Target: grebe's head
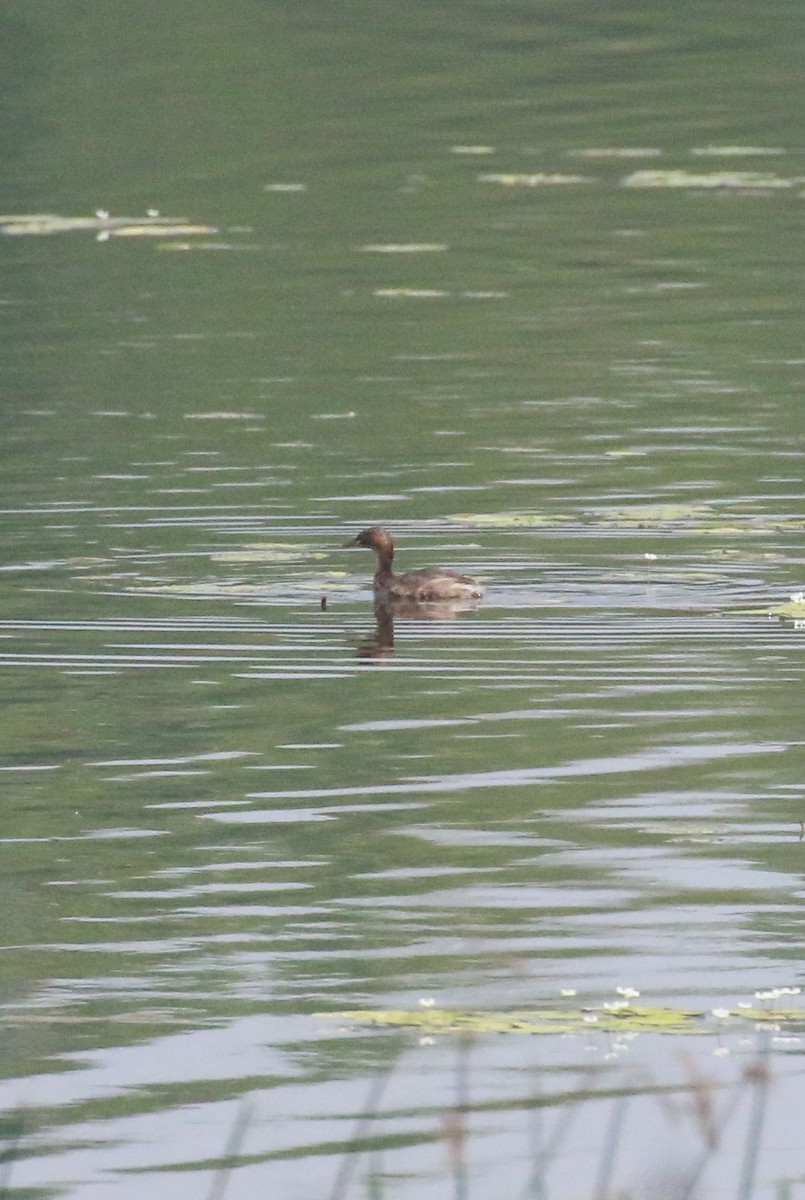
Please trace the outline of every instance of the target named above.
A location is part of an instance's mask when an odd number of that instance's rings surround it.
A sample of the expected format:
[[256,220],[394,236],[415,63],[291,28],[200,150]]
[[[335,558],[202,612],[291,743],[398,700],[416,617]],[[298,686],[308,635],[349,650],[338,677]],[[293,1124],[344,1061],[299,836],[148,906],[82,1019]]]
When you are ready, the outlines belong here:
[[353,538],[343,544],[343,548],[349,548],[359,546],[368,548],[380,553],[393,552],[393,542],[389,534],[382,527],[375,526],[364,529]]

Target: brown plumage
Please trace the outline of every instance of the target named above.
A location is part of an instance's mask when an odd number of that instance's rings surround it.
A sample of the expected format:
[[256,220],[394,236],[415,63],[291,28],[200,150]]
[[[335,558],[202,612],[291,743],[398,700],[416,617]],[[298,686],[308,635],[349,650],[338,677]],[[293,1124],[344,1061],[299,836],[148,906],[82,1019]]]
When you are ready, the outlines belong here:
[[354,538],[343,544],[345,548],[360,546],[371,549],[377,554],[377,569],[372,580],[376,599],[383,601],[409,600],[418,603],[476,599],[482,596],[483,590],[476,580],[445,569],[428,567],[396,575],[392,568],[394,549],[393,541],[389,533],[377,525],[363,530]]

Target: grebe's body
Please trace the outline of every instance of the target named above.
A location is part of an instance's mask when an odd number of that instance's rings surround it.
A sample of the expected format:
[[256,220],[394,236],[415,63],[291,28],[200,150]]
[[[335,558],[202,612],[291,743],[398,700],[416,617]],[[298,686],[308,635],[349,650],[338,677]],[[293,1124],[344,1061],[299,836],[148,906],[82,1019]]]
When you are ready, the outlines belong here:
[[397,574],[392,569],[394,546],[391,536],[382,528],[375,526],[363,530],[353,539],[343,544],[347,547],[362,546],[374,550],[377,556],[377,569],[372,580],[377,601],[387,603],[405,600],[417,604],[424,604],[443,601],[468,601],[480,598],[484,591],[475,579],[444,569],[430,567]]

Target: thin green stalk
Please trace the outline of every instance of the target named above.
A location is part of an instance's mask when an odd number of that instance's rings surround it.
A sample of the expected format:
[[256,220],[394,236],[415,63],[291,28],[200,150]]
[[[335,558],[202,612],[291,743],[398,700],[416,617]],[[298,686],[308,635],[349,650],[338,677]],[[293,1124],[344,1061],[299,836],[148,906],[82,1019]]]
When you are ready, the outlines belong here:
[[759,1158],[760,1146],[771,1077],[769,1062],[771,1047],[771,1034],[765,1029],[761,1035],[760,1053],[752,1068],[749,1076],[753,1090],[752,1103],[748,1130],[743,1159],[741,1177],[737,1194],[738,1200],[751,1200]]
[[246,1131],[252,1119],[253,1109],[251,1104],[245,1101],[240,1106],[226,1143],[222,1158],[222,1162],[214,1174],[208,1194],[208,1200],[222,1200],[231,1176],[234,1162],[238,1155],[242,1146]]
[[606,1135],[595,1188],[593,1195],[595,1200],[605,1200],[611,1183],[619,1140],[625,1119],[630,1097],[625,1095],[614,1103]]
[[384,1092],[392,1074],[393,1066],[377,1074],[372,1082],[364,1109],[358,1118],[355,1125],[350,1143],[344,1153],[328,1200],[342,1200],[350,1183],[360,1157],[355,1151],[370,1123],[376,1115]]

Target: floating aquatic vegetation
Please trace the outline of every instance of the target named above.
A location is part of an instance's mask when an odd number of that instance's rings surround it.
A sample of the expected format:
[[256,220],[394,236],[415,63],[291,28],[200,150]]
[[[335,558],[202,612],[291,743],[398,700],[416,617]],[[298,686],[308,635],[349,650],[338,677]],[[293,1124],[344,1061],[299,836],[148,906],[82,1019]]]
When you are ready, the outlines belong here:
[[189,223],[169,222],[158,224],[136,223],[128,222],[110,228],[104,231],[110,238],[122,238],[151,237],[155,238],[172,237],[185,237],[214,234],[218,232],[217,228],[213,226],[194,225]]
[[444,243],[369,243],[357,247],[360,252],[397,254],[445,252],[450,248]]
[[93,232],[100,239],[105,240],[111,237],[157,237],[210,235],[219,232],[215,226],[192,224],[185,218],[168,218],[152,212],[142,217],[114,217],[102,210],[89,217],[67,217],[48,213],[32,214],[0,215],[0,233],[10,236],[44,236],[74,232]]
[[667,503],[602,506],[585,510],[576,516],[525,512],[481,513],[459,513],[450,515],[452,520],[467,524],[500,528],[559,526],[584,520],[591,528],[634,530],[646,528],[658,531],[680,529],[691,534],[714,537],[742,537],[772,533],[805,532],[805,522],[800,518],[776,517],[753,513],[727,516],[702,503]]
[[692,156],[735,157],[779,156],[789,153],[784,147],[765,147],[732,145],[712,146],[702,147],[693,147],[690,152]]
[[632,188],[676,188],[756,190],[785,189],[793,187],[796,181],[770,173],[754,172],[731,172],[695,173],[680,169],[673,170],[647,170],[634,172],[621,180],[621,186]]
[[[160,583],[136,583],[129,589],[133,594],[168,595],[189,600],[217,600],[221,599],[248,600],[280,595],[285,596],[301,593],[319,593],[324,589],[331,593],[340,591],[347,592],[354,590],[354,585],[349,582],[344,572],[322,572],[314,577],[310,576],[280,583],[248,583],[241,580],[216,580]],[[252,560],[245,558],[236,560],[242,562],[282,562],[291,560],[256,558]],[[225,557],[225,551],[219,556],[222,561]]]
[[[193,242],[174,240],[166,240],[157,243],[156,249],[161,252],[213,251],[230,251],[235,248],[232,243],[228,242],[197,241]],[[99,237],[99,240],[106,240]],[[245,248],[240,245],[240,249]]]
[[727,1021],[739,1028],[760,1023],[798,1030],[805,1022],[805,1010],[748,1005],[707,1010],[689,1010],[663,1006],[634,1005],[624,998],[609,1004],[565,1010],[553,1009],[506,1012],[485,1012],[441,1009],[429,1006],[413,1010],[352,1010],[318,1015],[359,1024],[412,1028],[428,1033],[562,1034],[595,1031],[614,1033],[706,1034],[722,1029]]
[[638,527],[685,523],[704,519],[715,520],[714,515],[707,505],[693,503],[672,503],[604,507],[589,511],[598,525]]
[[449,290],[399,287],[379,288],[373,290],[372,295],[384,298],[431,299],[436,298],[490,299],[503,299],[508,297],[509,293],[500,291],[467,290],[455,292]]
[[434,289],[397,287],[395,288],[380,288],[374,289],[372,293],[374,296],[386,298],[424,298],[428,299],[433,298],[444,298],[452,295],[449,291],[441,289]]
[[311,547],[303,546],[293,547],[279,543],[257,543],[248,545],[239,550],[215,552],[211,556],[212,561],[231,563],[281,563],[296,562],[308,559],[324,559],[325,553],[314,551]]
[[188,420],[254,420],[265,421],[265,413],[254,412],[212,411],[208,412],[191,412],[183,414],[183,419]]
[[731,547],[715,547],[701,551],[705,557],[728,559],[741,562],[760,562],[781,561],[784,557],[781,553],[756,549],[746,549]]
[[556,173],[536,173],[532,174],[520,173],[491,173],[478,176],[479,182],[495,183],[506,187],[524,187],[557,186],[577,184],[585,184],[595,182],[591,177],[580,175]]
[[491,526],[504,528],[511,527],[540,527],[560,525],[566,523],[566,518],[556,515],[532,513],[459,513],[452,514],[450,519],[458,522],[482,526]]
[[[598,526],[640,528],[699,520],[712,515],[707,506],[694,504],[657,504],[602,508],[587,511],[584,516]],[[458,521],[480,525],[493,525],[497,527],[539,527],[564,524],[568,518],[554,514],[528,513],[505,513],[453,514],[451,519]]]
[[626,159],[636,158],[657,157],[661,156],[662,152],[659,148],[651,147],[594,147],[569,150],[565,152],[568,157],[603,159],[607,158]]
[[792,594],[787,602],[773,607],[767,610],[769,617],[792,622],[796,628],[805,628],[805,592],[797,592]]

